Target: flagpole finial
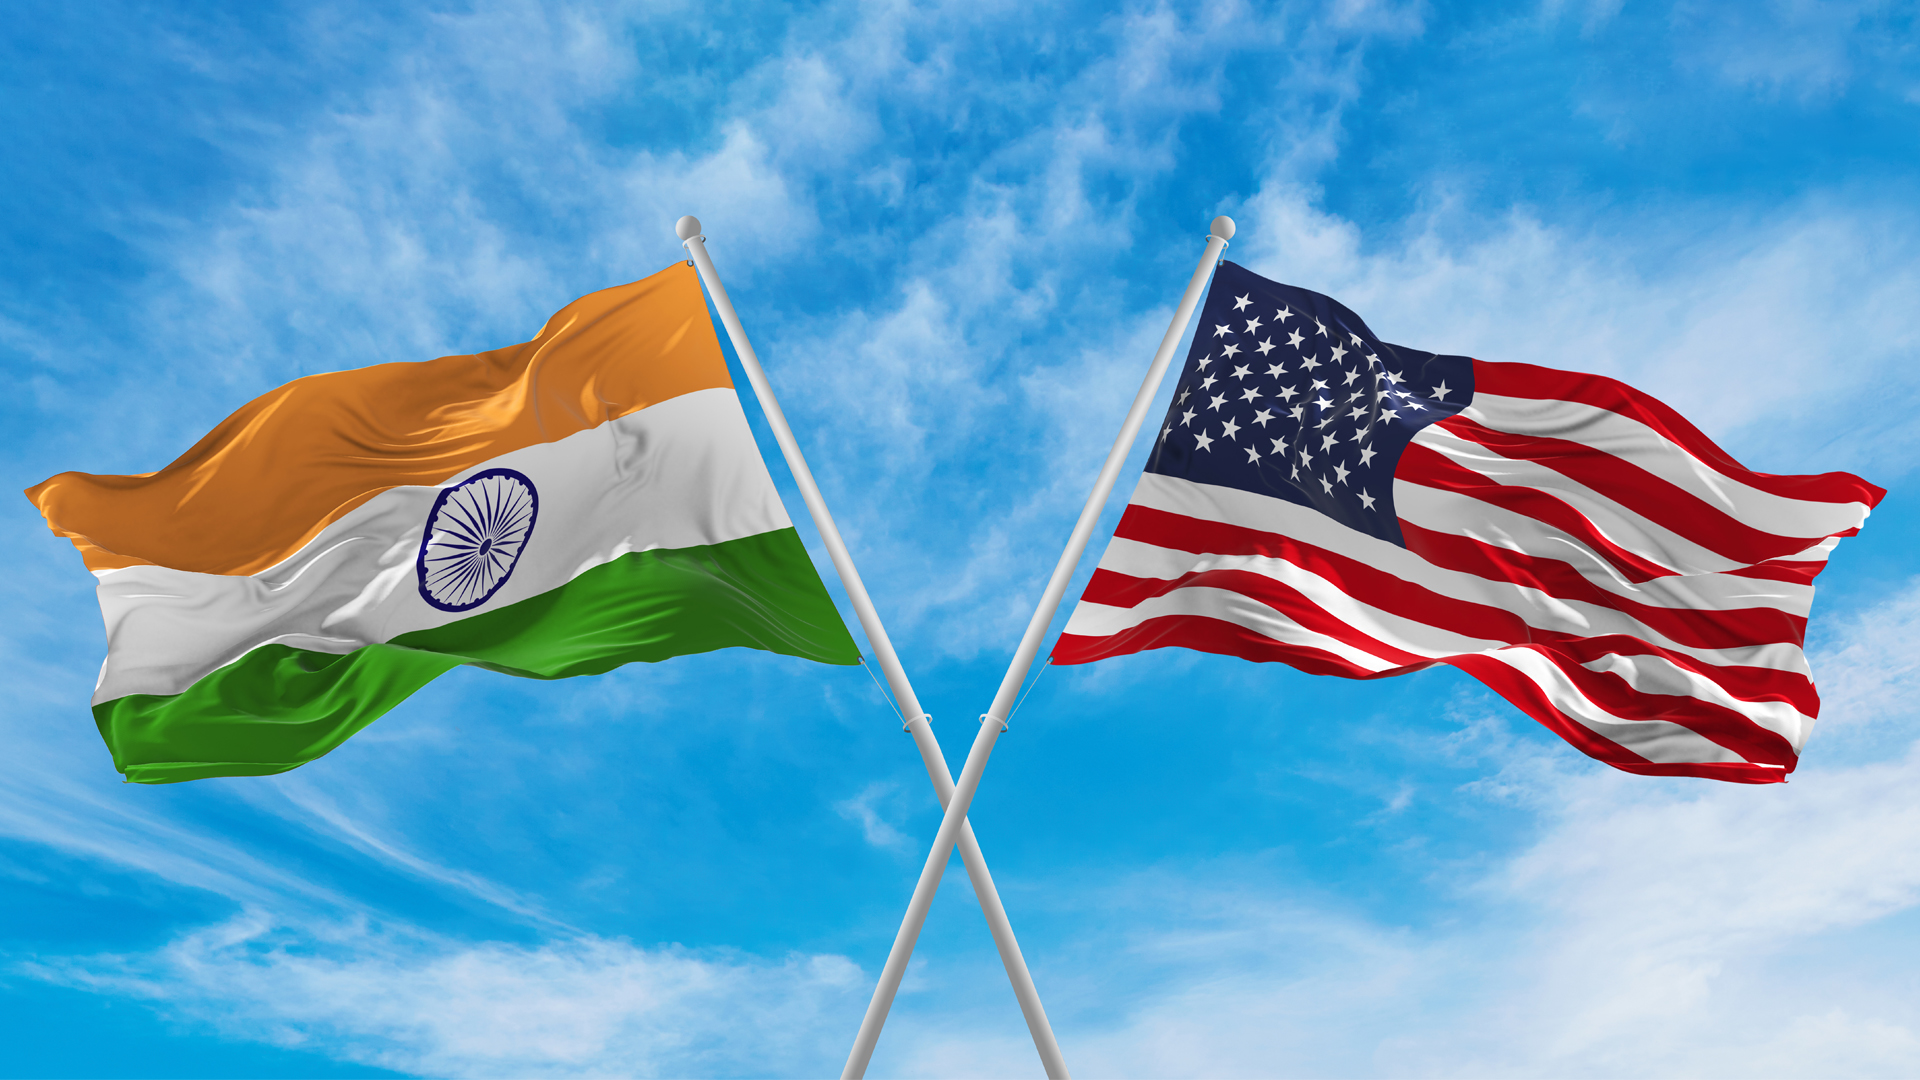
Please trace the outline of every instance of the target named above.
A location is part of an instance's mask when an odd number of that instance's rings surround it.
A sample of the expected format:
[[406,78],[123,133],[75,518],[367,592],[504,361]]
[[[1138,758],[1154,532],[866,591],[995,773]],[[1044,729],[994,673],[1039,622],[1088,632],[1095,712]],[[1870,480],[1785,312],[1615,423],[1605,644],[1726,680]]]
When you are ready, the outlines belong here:
[[[679,239],[685,241],[701,234],[701,225],[698,219],[690,214],[680,218],[676,225],[676,233]],[[1229,221],[1228,227],[1230,236],[1231,230],[1231,224]]]
[[1235,222],[1228,216],[1222,215],[1213,219],[1210,230],[1212,235],[1216,236],[1223,240],[1231,240],[1236,230]]

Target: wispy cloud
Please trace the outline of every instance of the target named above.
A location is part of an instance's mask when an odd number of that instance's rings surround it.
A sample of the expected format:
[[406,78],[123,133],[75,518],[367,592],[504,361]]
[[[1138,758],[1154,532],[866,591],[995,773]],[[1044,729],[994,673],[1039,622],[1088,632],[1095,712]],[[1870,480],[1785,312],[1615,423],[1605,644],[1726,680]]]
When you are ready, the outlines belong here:
[[[1327,179],[1371,109],[1369,62],[1444,21],[1432,4],[1168,3],[1061,11],[1000,3],[844,3],[750,19],[743,9],[498,3],[371,23],[351,8],[315,8],[283,57],[163,38],[178,64],[236,86],[281,61],[316,90],[266,121],[244,111],[194,120],[234,177],[188,216],[132,206],[97,223],[142,262],[96,309],[0,313],[10,389],[46,434],[8,451],[17,467],[155,468],[243,399],[297,374],[522,341],[563,301],[679,259],[672,220],[696,212],[896,638],[916,670],[989,685],[1032,600],[1163,329],[1213,212],[1240,218],[1230,259],[1341,298],[1407,345],[1616,374],[1663,396],[1760,469],[1855,468],[1882,484],[1912,476],[1920,218],[1898,198],[1832,190],[1741,205],[1683,195],[1611,208],[1604,193],[1490,210],[1426,171],[1408,176],[1421,209],[1408,219],[1371,217]],[[841,952],[878,959],[896,912],[872,913],[868,888],[805,890],[911,850],[906,816],[931,814],[919,767],[863,676],[693,659],[560,691],[452,678],[309,773],[130,794],[114,782],[82,708],[98,643],[82,575],[22,511],[8,523],[15,619],[0,645],[17,688],[0,775],[0,835],[243,908],[152,951],[42,948],[14,971],[149,1005],[208,1031],[433,1075],[831,1072],[871,985]],[[1920,837],[1913,701],[1920,594],[1912,589],[1835,624],[1816,656],[1829,706],[1796,783],[1767,793],[1617,777],[1519,735],[1474,701],[1433,755],[1486,777],[1346,777],[1374,829],[1443,800],[1522,822],[1465,864],[1391,852],[1426,888],[1393,901],[1183,848],[1055,879],[1054,859],[1030,855],[1000,879],[1013,904],[1071,926],[1028,942],[1076,1068],[1085,1075],[1909,1073],[1917,1052],[1900,919],[1920,893],[1906,854]],[[1906,16],[1899,4],[1769,5],[1745,14],[1682,8],[1708,79],[1804,107],[1904,70],[1876,30]],[[1031,1072],[1033,1059],[984,944],[984,969],[930,959],[881,1048],[890,1069],[934,1075]],[[1073,675],[1090,707],[1151,691],[1180,713],[1196,672],[1254,699],[1257,676],[1187,657]],[[1603,0],[1542,7],[1598,37],[1641,13]],[[671,877],[693,947],[657,944]],[[991,1025],[951,1006],[965,978],[1002,1009]],[[421,930],[453,902],[466,934]],[[1209,823],[1241,850],[1279,842]]]
[[635,1076],[820,1075],[836,1062],[847,1017],[857,1015],[865,980],[843,956],[798,954],[773,960],[674,947],[640,948],[626,942],[583,935],[530,946],[501,943],[463,944],[408,928],[358,922],[287,925],[251,911],[145,954],[85,956],[18,964],[16,972],[67,986],[147,1002],[178,1021],[211,1028],[234,1038],[319,1050],[340,1059],[433,1076]]
[[1679,38],[1694,45],[1676,52],[1684,66],[1703,66],[1730,83],[1759,93],[1803,100],[1841,95],[1856,79],[1880,79],[1905,65],[1911,77],[1914,61],[1910,36],[1918,10],[1909,0],[1769,0],[1738,6],[1686,1],[1674,4],[1672,18]]
[[[1373,236],[1314,205],[1311,190],[1278,174],[1243,210],[1247,240],[1230,254],[1255,270],[1339,296],[1387,338],[1419,348],[1611,374],[1661,397],[1756,467],[1785,473],[1850,468],[1887,482],[1909,473],[1920,430],[1908,421],[1912,392],[1896,374],[1920,346],[1920,313],[1901,299],[1920,288],[1912,254],[1920,250],[1920,220],[1896,204],[1836,208],[1815,200],[1780,208],[1765,221],[1730,221],[1706,230],[1670,215],[1637,214],[1631,223],[1607,217],[1586,225],[1549,225],[1525,207],[1489,220],[1445,202],[1387,236]],[[1857,420],[1838,434],[1828,419],[1841,413]]]
[[[1889,917],[1920,907],[1920,871],[1904,853],[1920,842],[1920,712],[1910,705],[1914,679],[1896,671],[1865,690],[1831,695],[1840,720],[1883,723],[1899,748],[1866,764],[1823,764],[1817,737],[1795,782],[1781,789],[1660,781],[1599,770],[1568,752],[1510,740],[1499,721],[1476,720],[1446,752],[1479,754],[1494,774],[1452,793],[1453,800],[1525,807],[1539,834],[1515,853],[1483,866],[1431,864],[1428,902],[1406,923],[1383,922],[1302,889],[1266,868],[1227,860],[1173,865],[1100,885],[1080,902],[1108,914],[1080,917],[1067,984],[1050,986],[1054,1020],[1081,1071],[1096,1075],[1553,1076],[1899,1076],[1911,1070],[1920,1035],[1905,1004],[1904,929]],[[898,1051],[913,1075],[990,1074],[1019,1068],[1030,1052],[1016,1040],[925,1025]],[[1814,663],[1839,668],[1841,657],[1920,648],[1910,617],[1920,591],[1911,587],[1856,619]],[[1115,984],[1138,988],[1124,1001],[1104,992]],[[1905,690],[1904,702],[1890,710],[1888,692]]]
[[867,843],[880,848],[903,852],[911,846],[907,837],[892,823],[882,816],[879,805],[892,802],[899,791],[899,786],[891,782],[877,782],[866,787],[857,795],[834,804],[834,809],[845,819],[858,824]]

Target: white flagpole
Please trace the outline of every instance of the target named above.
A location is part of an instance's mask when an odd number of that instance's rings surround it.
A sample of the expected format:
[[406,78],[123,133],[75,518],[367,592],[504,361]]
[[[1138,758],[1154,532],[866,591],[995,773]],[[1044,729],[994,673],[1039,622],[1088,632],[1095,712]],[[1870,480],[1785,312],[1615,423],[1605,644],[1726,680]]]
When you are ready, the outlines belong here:
[[1087,544],[1209,278],[1235,229],[1233,221],[1224,215],[1213,219],[1206,247],[1152,363],[1014,655],[964,765],[849,1058],[842,1080],[862,1078],[987,762],[1054,615]]
[[[690,215],[680,218],[675,230],[699,272],[841,580],[916,745],[943,808],[948,806],[955,787],[945,758],[871,600],[706,249],[699,221]],[[972,884],[1048,1077],[1052,1080],[1066,1080],[1069,1074],[1003,906],[971,828],[963,816],[957,840]]]

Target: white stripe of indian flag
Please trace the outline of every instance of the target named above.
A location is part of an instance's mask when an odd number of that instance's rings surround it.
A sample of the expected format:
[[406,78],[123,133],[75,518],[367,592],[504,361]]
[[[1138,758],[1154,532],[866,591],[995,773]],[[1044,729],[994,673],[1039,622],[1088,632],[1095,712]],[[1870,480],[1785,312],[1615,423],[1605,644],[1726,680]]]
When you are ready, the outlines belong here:
[[[543,679],[602,672],[622,664],[743,645],[844,665],[859,657],[783,509],[731,389],[690,393],[562,440],[509,453],[436,487],[388,490],[330,526],[292,558],[254,576],[232,577],[141,566],[102,572],[99,589],[111,646],[96,698],[96,717],[127,778],[147,782],[282,771],[323,754],[433,678],[462,662]],[[415,565],[428,518],[439,492],[497,467],[525,475],[539,495],[539,515],[503,586],[483,603],[463,612],[438,609],[424,597]]]
[[131,780],[151,783],[286,771],[326,753],[439,674],[462,663],[544,679],[602,672],[620,665],[741,645],[844,665],[860,656],[789,520],[756,449],[691,272],[678,265],[646,280],[583,297],[554,316],[533,342],[472,356],[387,365],[296,380],[246,405],[166,469],[137,477],[64,473],[28,491],[55,531],[72,539],[96,573],[110,643],[92,711],[117,767]]

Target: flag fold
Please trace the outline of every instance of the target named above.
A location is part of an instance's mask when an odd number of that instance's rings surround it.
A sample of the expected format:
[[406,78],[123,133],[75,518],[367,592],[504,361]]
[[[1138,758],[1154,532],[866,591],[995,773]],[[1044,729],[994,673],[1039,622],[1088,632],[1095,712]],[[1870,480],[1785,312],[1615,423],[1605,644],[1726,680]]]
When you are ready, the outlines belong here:
[[1052,657],[1068,665],[1169,645],[1286,664],[1317,674],[1376,679],[1443,663],[1468,672],[1587,754],[1625,771],[1761,783],[1785,780],[1818,714],[1819,700],[1802,649],[1815,579],[1840,537],[1856,532],[1884,491],[1852,475],[1778,476],[1748,471],[1667,405],[1609,378],[1424,352],[1382,343],[1355,314],[1326,296],[1270,281],[1229,262],[1220,263],[1172,403],[1140,482]]
[[138,783],[281,772],[321,756],[441,673],[463,663],[545,680],[606,671],[620,665],[741,645],[841,665],[860,656],[789,520],[756,447],[719,349],[694,271],[680,263],[650,278],[580,298],[555,315],[532,342],[488,352],[300,378],[245,405],[164,470],[134,477],[62,473],[27,491],[55,532],[72,540],[96,577],[109,643],[92,710],[118,769]]

